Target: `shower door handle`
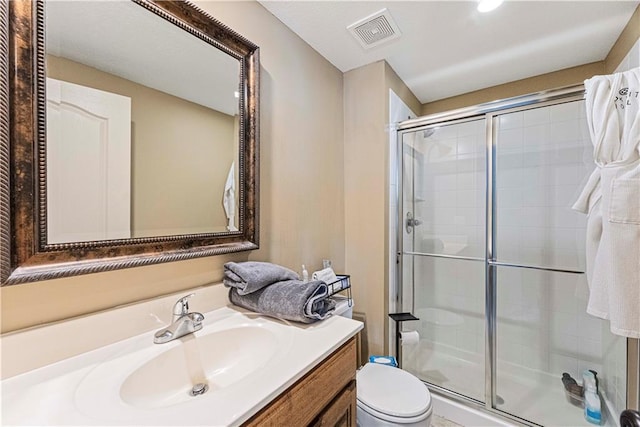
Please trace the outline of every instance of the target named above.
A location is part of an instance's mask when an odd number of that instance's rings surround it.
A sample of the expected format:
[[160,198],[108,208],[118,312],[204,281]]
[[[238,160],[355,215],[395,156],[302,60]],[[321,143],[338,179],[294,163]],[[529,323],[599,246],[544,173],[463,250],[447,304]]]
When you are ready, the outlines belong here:
[[412,212],[408,212],[406,216],[405,226],[406,232],[410,234],[416,226],[422,225],[422,221],[418,219],[413,217],[413,213]]

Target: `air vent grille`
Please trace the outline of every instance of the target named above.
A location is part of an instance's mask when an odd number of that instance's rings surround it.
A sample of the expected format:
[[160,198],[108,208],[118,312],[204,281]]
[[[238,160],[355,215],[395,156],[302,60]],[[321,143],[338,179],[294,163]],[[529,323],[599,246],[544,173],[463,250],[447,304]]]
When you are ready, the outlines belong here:
[[397,25],[386,8],[385,8],[359,21],[348,26],[347,28],[354,36],[364,49],[368,49],[379,45],[383,43],[399,37],[401,34]]

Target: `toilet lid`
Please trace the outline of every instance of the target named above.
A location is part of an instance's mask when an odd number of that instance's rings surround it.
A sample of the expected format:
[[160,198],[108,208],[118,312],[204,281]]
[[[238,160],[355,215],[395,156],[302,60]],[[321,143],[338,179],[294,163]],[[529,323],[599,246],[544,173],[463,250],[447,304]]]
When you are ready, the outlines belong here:
[[368,363],[357,372],[357,399],[364,404],[381,413],[397,417],[414,417],[424,413],[431,407],[431,397],[427,388],[419,379],[407,372],[398,368],[374,363]]

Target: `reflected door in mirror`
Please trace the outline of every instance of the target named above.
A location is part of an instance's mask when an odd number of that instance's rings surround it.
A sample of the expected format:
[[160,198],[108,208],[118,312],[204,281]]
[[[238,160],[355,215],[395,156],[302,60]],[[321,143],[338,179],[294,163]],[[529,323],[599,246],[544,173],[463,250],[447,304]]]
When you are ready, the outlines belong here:
[[49,243],[61,243],[131,238],[130,222],[131,120],[131,98],[54,79],[47,78],[47,214],[48,220],[47,234]]

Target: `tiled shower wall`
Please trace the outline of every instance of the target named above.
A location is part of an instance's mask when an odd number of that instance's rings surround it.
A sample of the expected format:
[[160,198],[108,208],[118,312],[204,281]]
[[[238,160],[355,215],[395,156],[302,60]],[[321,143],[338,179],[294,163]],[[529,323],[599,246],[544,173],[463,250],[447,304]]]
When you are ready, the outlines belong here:
[[[583,100],[549,107],[506,114],[498,117],[496,126],[497,148],[496,196],[497,202],[497,254],[500,261],[517,264],[581,271],[585,269],[584,248],[585,216],[570,209],[593,167]],[[504,267],[498,269],[497,327],[498,387],[501,373],[529,372],[535,374],[547,373],[552,381],[566,371],[580,381],[583,369],[599,371],[603,389],[619,410],[624,407],[624,353],[624,340],[613,337],[608,330],[608,323],[586,314],[588,292],[585,275]],[[453,126],[443,126],[431,134],[418,131],[404,141],[410,143],[410,153],[405,153],[405,203],[423,223],[413,234],[403,236],[416,252],[484,258],[485,136],[484,120],[479,120]],[[420,333],[432,346],[467,359],[483,369],[484,345],[484,265],[480,262],[416,257],[413,262],[417,316],[421,317]]]
[[[569,210],[592,165],[591,148],[584,120],[584,104],[580,102],[545,111],[534,111],[508,117],[501,124],[503,148],[522,151],[511,169],[503,158],[502,182],[498,182],[501,201],[497,218],[505,220],[499,231],[501,256],[519,262],[584,270],[584,216]],[[499,359],[504,370],[510,365],[557,376],[566,370],[579,378],[583,369],[597,369],[601,374],[601,386],[617,412],[626,406],[626,339],[609,333],[609,324],[586,314],[588,291],[583,275],[516,270],[500,267],[498,274],[498,324]],[[483,256],[476,245],[483,246],[484,209],[477,204],[484,196],[484,187],[479,184],[484,176],[484,129],[473,138],[462,133],[453,135],[426,159],[428,167],[417,173],[437,191],[444,190],[437,197],[444,205],[425,213],[427,227],[433,227],[430,234],[441,233],[442,253],[464,251],[472,256]],[[422,322],[422,336],[437,346],[452,349],[458,354],[467,354],[482,366],[484,351],[484,266],[448,260],[428,261],[421,258],[407,274],[416,281],[417,310],[435,306],[462,316],[462,324],[454,325],[443,322]],[[395,140],[390,138],[390,190],[389,241],[395,246],[397,220]],[[640,39],[622,62],[617,72],[640,66]],[[536,176],[532,167],[544,160],[562,161],[563,156],[571,156],[572,160]],[[438,155],[453,155],[464,161],[460,170],[437,164]],[[404,308],[410,307],[413,289],[409,286],[404,289]],[[395,295],[395,269],[389,268],[390,296]],[[428,236],[421,250],[435,249],[433,236]],[[390,250],[389,267],[395,264],[395,250]],[[557,144],[566,144],[565,150],[553,150]],[[583,150],[578,156],[570,151]],[[425,136],[416,133],[415,140]]]
[[[570,209],[594,166],[590,158],[591,146],[587,128],[583,101],[578,101],[498,116],[497,133],[496,187],[497,210],[497,259],[503,262],[532,266],[585,271],[584,249],[586,216]],[[498,359],[557,376],[567,371],[579,380],[583,369],[594,369],[601,373],[602,353],[602,322],[586,314],[587,285],[584,275],[502,267],[498,271]]]
[[[406,170],[404,181],[409,188],[413,188],[414,193],[405,192],[405,211],[412,210],[415,217],[424,222],[411,233],[404,234],[405,249],[423,253],[470,257],[483,259],[485,254],[485,121],[481,119],[449,126],[442,126],[415,133],[414,140],[405,152],[405,165],[412,165],[413,170]],[[482,378],[484,354],[484,263],[480,261],[456,260],[416,256],[413,260],[415,286],[416,314],[421,320],[418,331],[436,349],[458,350],[471,361],[478,364],[479,373]],[[478,398],[482,398],[482,387],[472,387]]]

